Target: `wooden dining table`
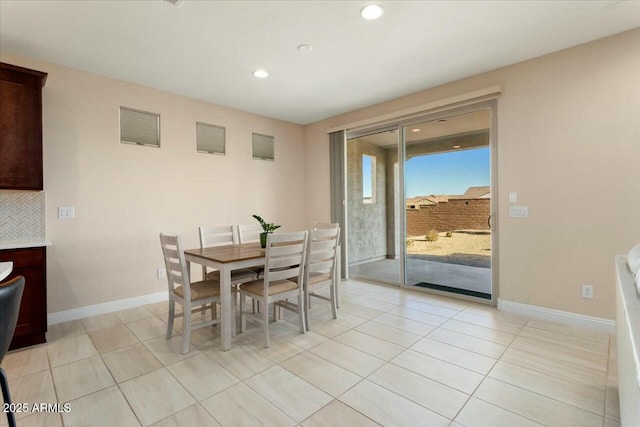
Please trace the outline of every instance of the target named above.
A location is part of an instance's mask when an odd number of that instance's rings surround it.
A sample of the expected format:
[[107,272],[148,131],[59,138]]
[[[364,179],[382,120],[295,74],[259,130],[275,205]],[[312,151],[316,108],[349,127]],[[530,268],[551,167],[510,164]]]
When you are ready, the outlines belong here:
[[232,270],[265,265],[265,249],[261,248],[260,243],[247,243],[245,244],[231,245],[184,250],[184,253],[188,271],[190,271],[190,263],[192,262],[212,268],[220,271],[221,337],[221,345],[223,350],[230,350],[232,337],[235,331],[236,320],[233,316],[231,274]]

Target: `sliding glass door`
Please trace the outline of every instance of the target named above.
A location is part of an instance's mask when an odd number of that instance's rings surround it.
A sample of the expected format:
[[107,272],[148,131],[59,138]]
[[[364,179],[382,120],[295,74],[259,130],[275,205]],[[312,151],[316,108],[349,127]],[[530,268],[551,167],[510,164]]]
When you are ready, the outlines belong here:
[[348,225],[347,244],[349,271],[351,277],[374,280],[397,285],[401,282],[400,269],[400,231],[401,211],[399,206],[398,127],[394,128],[350,137],[347,141],[346,157],[347,171],[347,217]]
[[495,163],[492,159],[495,145],[493,138],[494,104],[488,104],[407,120],[388,127],[347,133],[345,154],[346,184],[346,257],[349,277],[400,285],[436,293],[447,292],[495,302],[494,252],[496,237],[492,217],[495,205],[493,184]]
[[403,127],[405,146],[404,158],[406,229],[405,285],[441,291],[445,291],[490,300],[492,293],[491,183],[491,156],[490,137],[491,109],[485,108],[476,111],[410,123]]

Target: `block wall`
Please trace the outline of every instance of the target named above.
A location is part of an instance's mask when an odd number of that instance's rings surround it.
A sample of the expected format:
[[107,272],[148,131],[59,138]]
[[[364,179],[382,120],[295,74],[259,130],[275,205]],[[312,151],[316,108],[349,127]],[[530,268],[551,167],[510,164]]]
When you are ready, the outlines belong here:
[[428,230],[435,229],[439,232],[443,232],[463,229],[484,230],[488,230],[489,226],[488,221],[490,213],[490,199],[451,199],[447,202],[442,202],[436,205],[424,206],[419,209],[413,210],[407,210],[407,234],[410,236],[425,235]]

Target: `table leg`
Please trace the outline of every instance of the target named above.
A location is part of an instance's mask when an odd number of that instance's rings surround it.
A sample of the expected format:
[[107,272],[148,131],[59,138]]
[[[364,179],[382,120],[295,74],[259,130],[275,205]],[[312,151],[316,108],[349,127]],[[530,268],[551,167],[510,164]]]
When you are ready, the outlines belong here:
[[233,312],[231,293],[231,271],[225,264],[220,271],[221,301],[221,332],[222,350],[229,350],[231,346],[231,340],[232,336],[235,332],[235,316]]

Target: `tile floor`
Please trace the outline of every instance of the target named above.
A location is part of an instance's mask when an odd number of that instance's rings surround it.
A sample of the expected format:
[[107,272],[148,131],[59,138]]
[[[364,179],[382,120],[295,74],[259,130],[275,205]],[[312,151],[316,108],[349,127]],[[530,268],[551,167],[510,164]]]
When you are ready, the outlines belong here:
[[332,320],[327,303],[319,300],[312,305],[311,332],[300,335],[293,313],[272,324],[272,349],[263,348],[263,333],[251,325],[246,333],[235,337],[231,351],[221,352],[219,333],[214,327],[195,331],[190,354],[181,355],[181,321],[171,340],[165,340],[166,302],[49,327],[48,344],[10,353],[2,364],[8,374],[14,402],[39,403],[71,403],[69,413],[17,413],[19,426],[255,426],[491,426],[620,426],[613,336],[605,333],[571,328],[503,313],[485,306],[412,291],[352,281],[342,283],[342,302],[338,320]]

